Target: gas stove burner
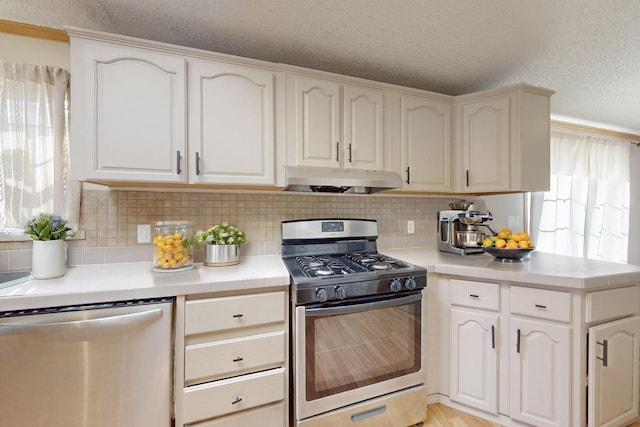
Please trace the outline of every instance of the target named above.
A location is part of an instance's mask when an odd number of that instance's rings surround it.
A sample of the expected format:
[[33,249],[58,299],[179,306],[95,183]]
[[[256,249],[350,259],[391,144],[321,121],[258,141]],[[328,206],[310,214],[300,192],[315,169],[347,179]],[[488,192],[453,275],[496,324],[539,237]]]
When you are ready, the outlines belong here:
[[353,269],[331,256],[325,255],[319,255],[317,256],[300,256],[296,257],[296,261],[305,275],[312,278],[320,276],[324,277],[350,274],[355,272]]
[[345,254],[345,258],[352,262],[353,262],[370,270],[378,270],[378,271],[399,269],[408,267],[407,265],[395,259],[378,253],[370,252],[355,252]]
[[317,275],[322,276],[326,276],[334,274],[334,271],[330,268],[326,266],[322,266],[324,267],[321,267],[315,271]]

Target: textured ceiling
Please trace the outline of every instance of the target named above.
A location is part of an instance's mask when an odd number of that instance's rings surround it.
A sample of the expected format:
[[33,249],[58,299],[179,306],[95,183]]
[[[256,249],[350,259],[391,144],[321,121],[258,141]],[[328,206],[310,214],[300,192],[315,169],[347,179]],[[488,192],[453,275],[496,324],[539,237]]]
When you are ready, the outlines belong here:
[[640,134],[640,0],[262,0],[3,0],[0,4],[0,19],[56,28],[66,25],[121,34],[259,59],[313,68],[409,86],[455,95],[523,82],[556,90],[551,102],[552,114],[605,125],[614,129]]

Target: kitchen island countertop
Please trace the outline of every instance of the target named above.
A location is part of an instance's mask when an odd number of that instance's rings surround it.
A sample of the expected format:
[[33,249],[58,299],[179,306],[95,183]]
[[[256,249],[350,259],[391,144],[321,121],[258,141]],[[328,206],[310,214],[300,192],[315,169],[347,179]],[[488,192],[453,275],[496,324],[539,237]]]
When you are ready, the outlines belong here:
[[515,283],[549,286],[563,288],[590,290],[600,289],[625,284],[640,284],[640,266],[592,260],[558,255],[533,250],[523,262],[505,263],[497,261],[490,255],[483,253],[463,256],[439,251],[435,248],[411,248],[409,249],[398,249],[380,250],[381,253],[427,268],[427,272],[468,277],[484,280],[504,281]]
[[[279,255],[243,256],[239,265],[223,267],[207,267],[196,263],[193,269],[177,272],[153,272],[152,262],[84,265],[67,268],[66,275],[59,278],[44,280],[32,280],[0,290],[0,311],[159,297],[245,290],[284,286],[289,285],[289,275]],[[441,252],[432,247],[401,249],[380,249],[381,253],[427,268],[429,273],[460,276],[481,280],[505,281],[515,284],[524,284],[576,290],[595,290],[615,286],[640,283],[640,266],[613,263],[562,256],[533,251],[525,261],[517,263],[500,263],[488,254],[477,254],[463,256]]]

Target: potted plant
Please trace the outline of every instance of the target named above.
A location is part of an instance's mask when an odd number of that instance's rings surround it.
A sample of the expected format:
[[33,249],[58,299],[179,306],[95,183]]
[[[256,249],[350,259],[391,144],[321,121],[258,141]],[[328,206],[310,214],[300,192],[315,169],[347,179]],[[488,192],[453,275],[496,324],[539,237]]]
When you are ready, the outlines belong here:
[[74,236],[75,232],[68,224],[67,220],[63,219],[59,216],[45,213],[40,213],[32,218],[27,224],[25,228],[25,233],[33,239],[32,258],[32,274],[35,279],[45,279],[64,276],[66,264],[66,256],[64,242],[66,239]]
[[246,233],[227,223],[221,223],[213,226],[203,231],[198,232],[195,237],[196,242],[205,245],[205,253],[203,265],[207,266],[224,266],[237,264],[239,261],[239,247],[247,242]]

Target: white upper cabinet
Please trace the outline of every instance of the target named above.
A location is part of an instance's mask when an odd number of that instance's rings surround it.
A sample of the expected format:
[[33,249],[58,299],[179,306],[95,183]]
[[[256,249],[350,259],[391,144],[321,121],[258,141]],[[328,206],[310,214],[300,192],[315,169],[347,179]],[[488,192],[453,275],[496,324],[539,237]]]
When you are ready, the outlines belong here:
[[553,91],[525,85],[516,85],[505,88],[456,97],[455,108],[456,119],[455,156],[455,191],[460,192],[492,192],[545,191],[549,189],[550,173],[550,99]]
[[293,75],[287,75],[287,101],[288,151],[287,164],[312,166],[339,167],[343,153],[340,142],[340,84],[330,81]]
[[185,107],[186,95],[186,60],[170,54],[71,37],[72,74],[71,129],[71,172],[74,179],[186,182],[184,157],[186,149]]
[[384,91],[355,85],[344,85],[343,90],[343,136],[342,141],[345,150],[343,164],[345,168],[349,168],[373,170],[380,170],[384,169],[383,158],[384,130]]
[[462,191],[508,191],[510,187],[510,106],[512,102],[512,97],[508,95],[495,98],[472,101],[458,104],[457,114],[460,143],[460,154],[457,160],[462,166],[458,171],[464,171],[464,182]]
[[68,28],[71,38],[72,108],[71,131],[71,178],[79,180],[174,183],[216,185],[284,186],[284,166],[308,166],[379,171],[397,171],[405,181],[401,191],[429,193],[492,193],[548,190],[550,178],[549,101],[552,91],[522,84],[457,97],[293,67],[105,33]]
[[451,135],[452,101],[438,100],[423,96],[395,93],[393,97],[393,138],[394,144],[393,157],[399,154],[400,162],[394,162],[396,171],[404,178],[403,190],[427,192],[452,192],[451,169],[452,162],[451,153]]
[[287,125],[288,129],[287,146],[287,164],[291,165],[382,170],[384,166],[383,159],[384,129],[384,91],[357,85],[343,84],[335,81],[291,74],[287,78]]
[[277,126],[275,110],[275,97],[276,83],[279,73],[273,71],[209,61],[189,61],[188,68],[189,105],[189,181],[195,183],[263,184],[275,186],[275,130]]

